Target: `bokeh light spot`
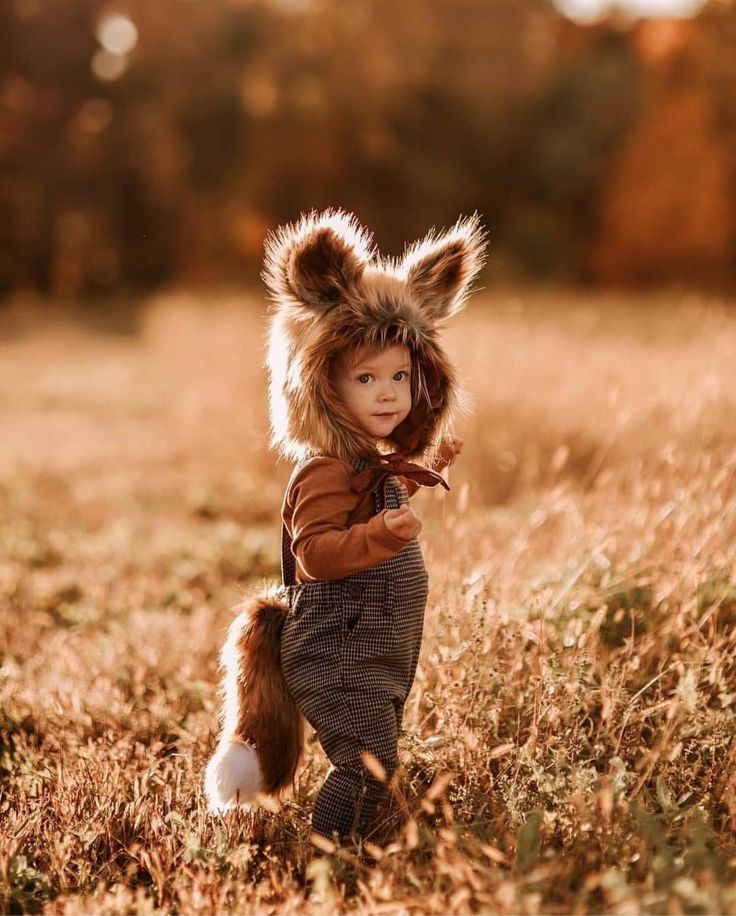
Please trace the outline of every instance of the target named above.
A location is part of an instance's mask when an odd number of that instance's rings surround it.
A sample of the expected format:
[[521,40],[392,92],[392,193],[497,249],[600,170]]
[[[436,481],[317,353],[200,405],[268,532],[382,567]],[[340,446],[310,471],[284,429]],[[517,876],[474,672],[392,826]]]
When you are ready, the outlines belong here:
[[278,99],[277,89],[273,81],[267,74],[262,73],[250,76],[241,83],[241,103],[243,107],[251,116],[259,118],[268,116],[275,110]]
[[102,17],[97,28],[97,39],[106,51],[116,55],[125,55],[130,53],[137,44],[138,36],[137,28],[130,18],[120,13],[116,13]]
[[99,50],[94,55],[91,62],[91,68],[96,77],[104,81],[113,81],[117,79],[124,73],[127,68],[127,59],[123,56],[118,55],[105,50]]
[[84,133],[93,134],[102,133],[109,125],[113,117],[113,107],[106,99],[94,98],[88,100],[80,107],[75,119],[75,126]]
[[314,0],[270,0],[270,5],[280,12],[291,14],[298,14],[306,12],[314,5]]
[[28,21],[32,20],[42,13],[41,4],[41,0],[16,0],[14,10],[17,17]]

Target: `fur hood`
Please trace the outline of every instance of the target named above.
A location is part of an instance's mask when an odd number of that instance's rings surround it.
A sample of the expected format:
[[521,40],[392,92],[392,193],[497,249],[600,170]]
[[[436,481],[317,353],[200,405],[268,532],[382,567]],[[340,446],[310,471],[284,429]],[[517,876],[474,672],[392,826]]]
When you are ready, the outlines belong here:
[[410,458],[422,459],[450,431],[454,412],[461,402],[456,374],[439,342],[438,330],[445,320],[461,310],[472,282],[483,264],[484,235],[477,215],[459,220],[453,228],[415,243],[397,261],[379,257],[370,235],[352,215],[338,209],[303,215],[298,222],[280,227],[266,239],[263,277],[273,303],[270,313],[267,365],[269,373],[269,400],[273,445],[285,456],[297,461],[319,454],[332,455],[346,461],[375,460],[380,454],[373,439],[356,425],[344,409],[330,379],[331,359],[344,350],[358,346],[404,344],[412,357],[412,410],[383,445]]

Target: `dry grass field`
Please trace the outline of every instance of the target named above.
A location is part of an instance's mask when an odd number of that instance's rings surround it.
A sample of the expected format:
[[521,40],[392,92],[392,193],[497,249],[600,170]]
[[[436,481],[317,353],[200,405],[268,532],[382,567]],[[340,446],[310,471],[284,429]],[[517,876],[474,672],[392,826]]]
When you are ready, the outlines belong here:
[[431,584],[424,651],[407,711],[401,768],[372,868],[349,851],[313,860],[309,840],[310,803],[327,766],[318,746],[310,742],[293,792],[274,810],[207,816],[201,774],[218,732],[217,656],[234,607],[244,594],[278,574],[278,507],[290,468],[267,451],[262,302],[235,296],[170,295],[149,303],[126,333],[67,320],[7,315],[0,322],[0,912],[65,913],[733,913],[736,898],[736,306],[676,292],[646,298],[501,292],[482,296],[447,331],[447,347],[461,366],[473,404],[458,430],[467,447],[450,473],[451,493],[425,492],[415,497]]

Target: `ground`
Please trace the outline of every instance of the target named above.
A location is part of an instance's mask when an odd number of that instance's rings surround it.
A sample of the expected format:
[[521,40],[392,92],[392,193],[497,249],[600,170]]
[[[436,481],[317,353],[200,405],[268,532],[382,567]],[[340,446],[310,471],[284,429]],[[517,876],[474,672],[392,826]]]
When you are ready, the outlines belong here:
[[268,451],[262,301],[246,293],[162,295],[125,315],[51,305],[0,312],[0,912],[101,912],[630,913],[733,912],[736,908],[736,749],[733,724],[736,676],[736,304],[676,291],[642,297],[491,289],[448,326],[445,339],[469,394],[458,428],[466,447],[449,474],[451,492],[425,491],[412,500],[424,523],[421,541],[431,579],[423,657],[407,710],[400,771],[383,834],[374,838],[374,868],[347,852],[313,860],[308,812],[326,765],[318,746],[310,741],[294,790],[269,810],[208,816],[202,790],[203,768],[218,735],[218,651],[238,601],[278,575],[278,509],[290,468]]

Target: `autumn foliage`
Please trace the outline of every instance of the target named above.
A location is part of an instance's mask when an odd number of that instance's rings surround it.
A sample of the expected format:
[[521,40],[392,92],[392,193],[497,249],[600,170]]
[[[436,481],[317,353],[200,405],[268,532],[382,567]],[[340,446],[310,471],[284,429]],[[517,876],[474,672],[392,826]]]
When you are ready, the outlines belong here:
[[0,294],[33,290],[65,296],[97,296],[174,283],[199,284],[256,277],[266,230],[312,208],[343,206],[374,227],[382,250],[396,253],[429,225],[450,225],[458,213],[478,210],[491,231],[493,276],[602,283],[721,285],[734,277],[736,240],[736,114],[733,101],[736,8],[726,0],[712,0],[694,20],[608,21],[584,27],[568,21],[546,0],[458,0],[454,2],[367,0],[210,0],[203,2],[128,0],[122,8],[98,0],[18,0],[0,5]]

